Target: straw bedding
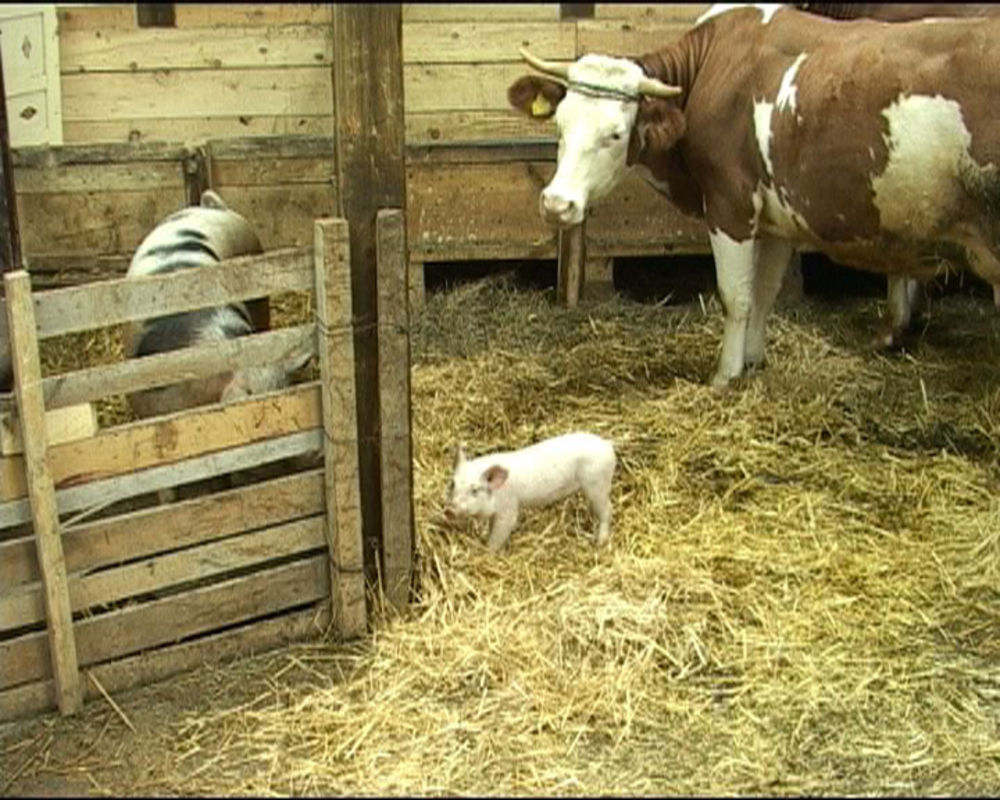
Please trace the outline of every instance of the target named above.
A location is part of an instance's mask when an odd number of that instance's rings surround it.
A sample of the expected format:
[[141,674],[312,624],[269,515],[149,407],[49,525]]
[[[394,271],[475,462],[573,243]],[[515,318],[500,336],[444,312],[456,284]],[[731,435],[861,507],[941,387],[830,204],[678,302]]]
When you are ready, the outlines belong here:
[[[349,645],[319,642],[212,667],[114,698],[136,732],[106,703],[93,700],[75,720],[49,716],[0,731],[5,793],[62,790],[139,794],[731,794],[736,793],[993,794],[1000,785],[1000,493],[1000,315],[984,300],[952,295],[934,305],[929,326],[906,353],[885,358],[865,347],[882,302],[862,298],[833,307],[810,304],[771,317],[769,365],[720,395],[707,386],[720,342],[721,316],[716,302],[664,308],[619,298],[566,311],[553,307],[549,293],[519,289],[503,278],[481,281],[433,296],[413,324],[414,487],[420,582],[419,600],[403,618],[377,617],[370,640]],[[576,428],[613,438],[619,451],[612,543],[598,552],[590,542],[595,524],[582,497],[524,514],[508,552],[494,557],[484,549],[485,523],[447,526],[440,514],[454,443],[464,439],[473,453],[518,446]]]

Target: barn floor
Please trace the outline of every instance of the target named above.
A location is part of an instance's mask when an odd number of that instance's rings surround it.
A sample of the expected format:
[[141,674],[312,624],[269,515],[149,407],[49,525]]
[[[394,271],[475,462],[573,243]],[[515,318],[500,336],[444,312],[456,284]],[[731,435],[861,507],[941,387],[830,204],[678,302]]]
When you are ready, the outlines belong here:
[[[619,298],[566,311],[553,307],[550,293],[494,277],[435,294],[413,325],[414,480],[422,584],[420,601],[405,618],[378,622],[371,640],[351,646],[308,644],[212,667],[115,697],[122,713],[94,700],[76,718],[43,717],[0,727],[0,792],[13,795],[454,794],[996,794],[1000,784],[1000,315],[985,298],[956,294],[934,301],[927,324],[903,354],[875,355],[867,346],[885,302],[871,295],[835,303],[814,300],[770,319],[770,365],[721,395],[707,386],[718,348],[722,319],[715,300],[663,306]],[[479,538],[483,525],[446,526],[439,515],[454,442],[463,438],[474,453],[527,442],[578,427],[602,433],[619,443],[615,530],[608,549],[594,551],[587,505],[579,499],[525,515],[506,555],[490,556]]]

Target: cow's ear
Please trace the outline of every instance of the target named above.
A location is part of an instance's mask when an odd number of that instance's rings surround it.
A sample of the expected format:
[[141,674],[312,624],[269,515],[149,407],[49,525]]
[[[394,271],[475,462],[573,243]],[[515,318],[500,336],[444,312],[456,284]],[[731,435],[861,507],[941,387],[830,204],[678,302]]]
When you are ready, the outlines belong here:
[[508,99],[512,107],[535,119],[548,119],[554,114],[558,103],[565,97],[566,87],[556,81],[534,75],[527,75],[516,80],[508,89]]
[[644,98],[641,102],[637,118],[629,144],[627,163],[630,165],[640,160],[646,160],[655,152],[665,152],[675,145],[686,133],[686,122],[683,112],[668,100]]

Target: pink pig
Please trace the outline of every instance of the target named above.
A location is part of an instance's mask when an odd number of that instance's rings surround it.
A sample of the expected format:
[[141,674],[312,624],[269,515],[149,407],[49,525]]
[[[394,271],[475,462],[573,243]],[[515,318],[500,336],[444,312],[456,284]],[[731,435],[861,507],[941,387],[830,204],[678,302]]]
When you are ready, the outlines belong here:
[[603,545],[610,536],[611,505],[610,493],[616,458],[613,444],[591,433],[576,432],[548,439],[517,451],[508,451],[467,459],[463,445],[457,449],[453,476],[448,488],[445,513],[447,517],[464,516],[491,517],[491,526],[488,544],[490,551],[496,552],[509,540],[522,506],[544,506],[562,499],[579,490],[584,492],[599,522],[596,545]]

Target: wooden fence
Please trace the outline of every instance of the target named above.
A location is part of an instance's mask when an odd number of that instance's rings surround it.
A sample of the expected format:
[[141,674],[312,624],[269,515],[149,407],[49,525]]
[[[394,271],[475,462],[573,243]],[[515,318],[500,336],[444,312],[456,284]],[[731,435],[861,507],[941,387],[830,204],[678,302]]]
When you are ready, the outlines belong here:
[[[0,342],[9,334],[16,386],[0,411],[15,418],[14,452],[0,457],[0,719],[57,706],[67,713],[78,708],[83,699],[158,679],[208,660],[274,646],[332,629],[340,638],[363,634],[367,622],[358,477],[357,390],[376,397],[372,388],[355,386],[354,331],[347,222],[333,219],[315,221],[313,246],[280,250],[196,270],[139,279],[120,279],[32,294],[27,272],[5,275],[6,298],[0,316]],[[42,378],[37,340],[117,325],[144,318],[287,292],[312,292],[316,319],[305,325]],[[299,347],[312,347],[319,364],[319,380],[237,402],[207,406],[96,431],[88,425],[57,435],[57,410],[164,384],[275,361]],[[379,213],[379,380],[387,389],[381,447],[386,515],[408,527],[410,481],[408,413],[402,414],[396,393],[409,386],[402,211]],[[305,466],[215,493],[134,510],[136,498],[194,481],[311,456],[320,468]],[[410,561],[386,552],[386,561]]]

